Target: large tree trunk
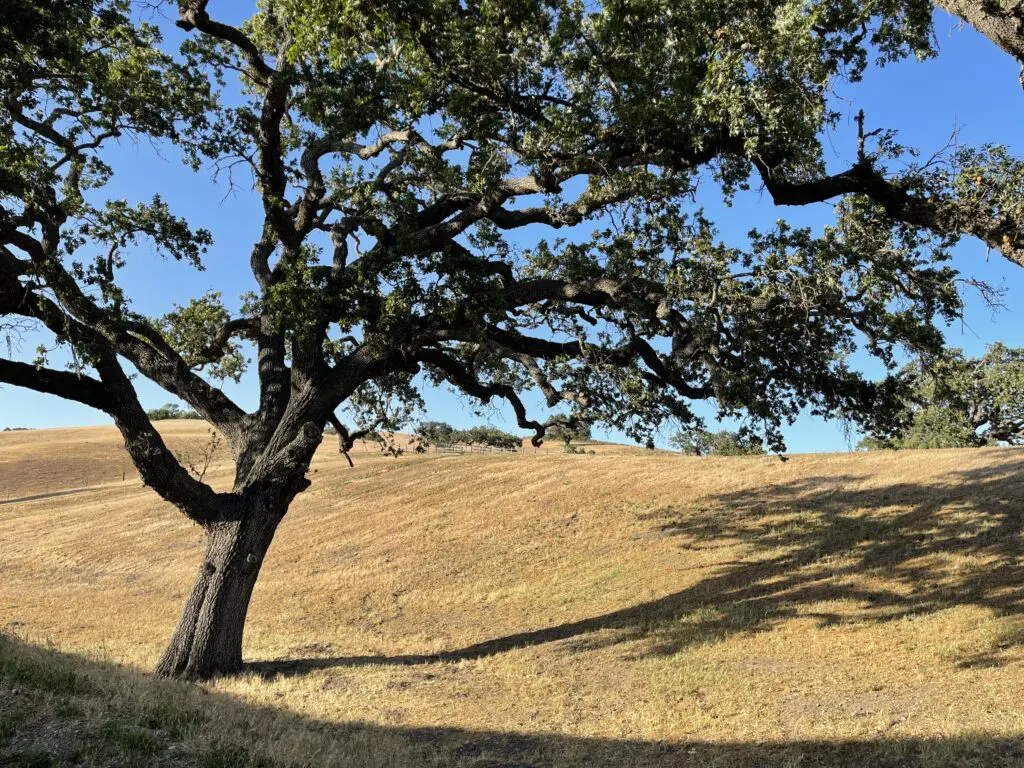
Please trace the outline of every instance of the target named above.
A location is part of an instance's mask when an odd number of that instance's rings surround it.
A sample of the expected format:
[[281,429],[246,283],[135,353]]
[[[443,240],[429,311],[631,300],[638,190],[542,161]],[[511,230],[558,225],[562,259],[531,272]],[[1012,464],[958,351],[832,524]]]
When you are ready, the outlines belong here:
[[245,620],[253,589],[265,556],[278,525],[286,509],[268,504],[250,508],[242,520],[211,525],[207,530],[205,555],[179,623],[163,656],[156,669],[156,675],[192,679],[206,679],[214,676],[239,672],[242,666],[242,643]]
[[1024,64],[1024,10],[1016,0],[936,0],[936,4],[974,26],[976,30],[987,37],[998,46]]

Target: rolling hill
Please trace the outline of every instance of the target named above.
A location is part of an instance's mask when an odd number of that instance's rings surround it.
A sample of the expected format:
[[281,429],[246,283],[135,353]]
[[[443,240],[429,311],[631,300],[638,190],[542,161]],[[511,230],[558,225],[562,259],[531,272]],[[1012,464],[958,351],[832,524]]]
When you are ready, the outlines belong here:
[[[256,589],[246,635],[247,673],[198,687],[146,677],[168,638],[200,560],[202,532],[137,481],[113,427],[0,433],[0,721],[0,759],[32,764],[459,766],[697,766],[1024,765],[1024,611],[1024,451],[1008,449],[728,458],[697,458],[604,445],[584,457],[544,453],[383,457],[357,447],[354,470],[326,443],[311,467],[312,488],[300,496],[282,525]],[[161,429],[176,451],[201,453],[208,429],[198,422],[162,422]],[[208,477],[219,487],[231,485],[227,455],[217,457]]]

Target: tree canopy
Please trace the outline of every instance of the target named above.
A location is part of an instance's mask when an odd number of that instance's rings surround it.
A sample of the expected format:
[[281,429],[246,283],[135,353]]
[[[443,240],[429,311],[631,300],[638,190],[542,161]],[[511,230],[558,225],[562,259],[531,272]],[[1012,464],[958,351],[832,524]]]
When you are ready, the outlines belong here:
[[448,447],[459,445],[478,445],[509,450],[513,450],[522,446],[522,439],[490,425],[476,426],[465,429],[457,429],[445,422],[437,421],[423,421],[416,426],[415,435],[423,447],[433,446]]
[[[930,5],[892,1],[630,0],[591,4],[568,0],[390,0],[386,2],[265,0],[242,25],[216,19],[204,0],[180,0],[177,25],[188,34],[179,51],[164,48],[159,27],[137,21],[127,0],[7,1],[0,12],[0,320],[9,329],[36,322],[73,353],[70,371],[37,360],[0,359],[0,381],[88,404],[113,417],[145,482],[209,531],[207,560],[160,671],[203,676],[241,665],[241,625],[262,557],[290,501],[310,484],[305,471],[329,421],[346,453],[357,434],[392,428],[415,413],[423,383],[446,384],[481,402],[505,402],[537,443],[557,424],[604,423],[645,441],[662,422],[696,423],[691,403],[712,400],[723,416],[744,416],[774,450],[783,450],[782,426],[802,411],[855,418],[876,432],[892,425],[903,395],[901,380],[868,381],[848,361],[861,348],[893,368],[899,348],[927,354],[942,347],[941,325],[960,313],[957,277],[945,259],[960,234],[973,234],[1019,262],[1020,164],[997,147],[961,153],[949,164],[911,161],[892,175],[886,163],[908,158],[893,136],[861,123],[849,170],[827,175],[820,136],[841,117],[828,99],[833,81],[862,78],[870,62],[931,53]],[[187,267],[201,268],[212,235],[175,214],[160,196],[159,179],[147,200],[107,199],[110,146],[127,135],[170,147],[189,163],[249,177],[262,211],[247,242],[231,245],[253,280],[241,311],[231,312],[218,291],[186,298],[163,316],[138,311],[117,278],[142,241]],[[237,467],[232,490],[217,493],[181,466],[147,418],[132,384],[135,370],[184,402],[225,435]],[[837,199],[835,223],[818,232],[785,223],[726,244],[700,201],[732,196],[758,183],[782,206]],[[249,349],[255,357],[259,405],[246,413],[217,384],[243,375]],[[527,391],[539,393],[550,412],[529,413]],[[355,421],[350,430],[335,413],[340,407]]]
[[592,439],[592,432],[591,423],[584,421],[577,421],[573,423],[555,424],[546,431],[547,436],[553,440],[558,440],[563,442],[567,445],[573,441],[581,442]]
[[860,444],[866,449],[898,449],[976,447],[1001,444],[1024,445],[1024,350],[995,343],[979,358],[968,358],[959,350],[952,350],[933,361],[916,360],[902,370],[911,387],[903,425],[893,436],[868,438]]
[[200,419],[199,414],[194,411],[183,409],[178,405],[170,403],[155,409],[146,410],[146,415],[151,421],[164,420],[195,419]]
[[762,455],[766,452],[757,436],[738,431],[722,430],[712,431],[699,427],[693,427],[679,432],[672,436],[671,441],[682,453],[695,456],[731,456]]

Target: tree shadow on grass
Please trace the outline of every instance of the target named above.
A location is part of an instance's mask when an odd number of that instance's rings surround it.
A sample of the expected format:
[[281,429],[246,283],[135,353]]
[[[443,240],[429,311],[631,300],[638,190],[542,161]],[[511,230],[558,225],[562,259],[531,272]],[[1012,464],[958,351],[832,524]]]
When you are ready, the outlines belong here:
[[[757,561],[768,570],[763,578],[741,579],[741,585],[718,593],[719,599],[759,606],[768,618],[791,607],[832,600],[852,600],[861,604],[860,620],[888,621],[965,605],[987,608],[997,615],[1016,615],[1024,611],[1024,467],[1017,463],[952,473],[940,483],[921,484],[905,483],[860,489],[864,477],[820,477],[716,496],[702,515],[680,515],[672,508],[659,511],[664,533],[698,547],[731,535],[747,545],[750,558],[778,551],[780,555]],[[868,577],[879,586],[868,588],[856,583]],[[823,622],[846,620],[822,614]],[[735,573],[759,567],[738,565]]]
[[0,499],[0,506],[24,503],[83,493],[96,490],[100,490],[103,488],[98,486],[96,487],[89,487],[56,491],[9,499]]
[[399,727],[360,722],[334,722],[311,719],[279,707],[262,707],[194,685],[160,680],[121,667],[36,647],[0,634],[0,764],[46,766],[81,764],[96,766],[272,767],[284,763],[320,766],[412,768],[427,765],[459,768],[566,768],[580,765],[621,768],[671,766],[675,768],[775,767],[830,768],[947,768],[970,765],[1004,768],[1024,764],[1024,738],[975,735],[962,737],[846,740],[798,740],[765,742],[655,741],[579,737],[553,733],[474,731],[450,727]]
[[[306,658],[253,663],[249,668],[262,675],[291,675],[338,666],[425,664],[468,660],[546,643],[571,640],[573,649],[581,649],[645,637],[651,639],[648,654],[673,654],[693,644],[719,639],[734,633],[767,630],[783,620],[798,616],[815,618],[823,625],[850,621],[851,615],[810,611],[809,606],[838,600],[859,606],[852,620],[886,622],[963,605],[985,607],[1000,617],[1024,612],[1024,477],[1018,452],[994,466],[953,473],[939,482],[899,483],[863,489],[866,478],[852,475],[811,477],[694,500],[695,508],[664,507],[642,516],[653,524],[650,536],[675,540],[685,549],[698,550],[737,540],[746,547],[743,559],[721,564],[724,570],[680,591],[627,608],[557,626],[526,631],[435,654]],[[963,666],[1000,663],[998,653],[962,661]],[[972,558],[965,569],[949,560],[959,555]],[[1024,642],[1023,634],[1007,643]]]

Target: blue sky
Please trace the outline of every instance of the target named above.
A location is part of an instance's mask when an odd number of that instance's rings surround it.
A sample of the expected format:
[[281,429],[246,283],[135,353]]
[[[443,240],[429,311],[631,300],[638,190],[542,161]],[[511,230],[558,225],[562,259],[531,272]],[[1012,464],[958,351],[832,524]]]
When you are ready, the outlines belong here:
[[[869,127],[897,128],[900,142],[929,154],[945,145],[955,129],[962,144],[1004,143],[1017,155],[1024,154],[1019,126],[1024,125],[1024,92],[1018,79],[1019,65],[985,39],[940,11],[936,23],[940,56],[922,63],[909,61],[869,71],[863,83],[837,85],[835,107],[844,113],[844,125],[825,139],[835,170],[848,167],[855,148],[853,116],[860,107],[865,110]],[[209,290],[221,291],[230,308],[238,307],[238,295],[254,286],[248,270],[248,250],[259,227],[260,211],[256,197],[248,191],[249,178],[238,176],[238,191],[231,191],[224,178],[215,182],[208,170],[196,174],[182,165],[174,153],[126,141],[115,148],[111,160],[117,172],[108,196],[144,201],[158,191],[177,213],[214,232],[215,244],[205,260],[206,270],[200,273],[185,265],[158,260],[144,245],[132,254],[121,279],[137,310],[156,315]],[[1024,270],[991,253],[978,241],[965,240],[956,248],[955,265],[968,275],[1004,287],[1006,308],[996,313],[970,293],[964,322],[946,331],[949,343],[976,355],[995,340],[1024,347],[1024,324],[1020,323],[1024,299]],[[753,227],[769,227],[778,218],[817,228],[833,221],[830,203],[798,209],[775,208],[765,194],[743,193],[731,209],[716,204],[711,193],[703,201],[727,241],[739,239]],[[0,387],[0,426],[47,427],[109,423],[106,415],[82,405],[14,387]],[[427,391],[427,416],[463,426],[484,421],[508,428],[515,426],[510,408],[490,407],[483,416],[473,415],[471,402],[445,391]],[[851,447],[841,425],[804,416],[785,432],[791,453],[844,450]],[[151,382],[139,379],[138,388],[145,407],[156,407],[174,399]],[[225,389],[245,408],[255,407],[255,382],[248,378]],[[28,335],[16,344],[16,358],[32,359],[36,346],[46,341],[42,335]],[[714,409],[702,406],[699,410],[710,417]]]

